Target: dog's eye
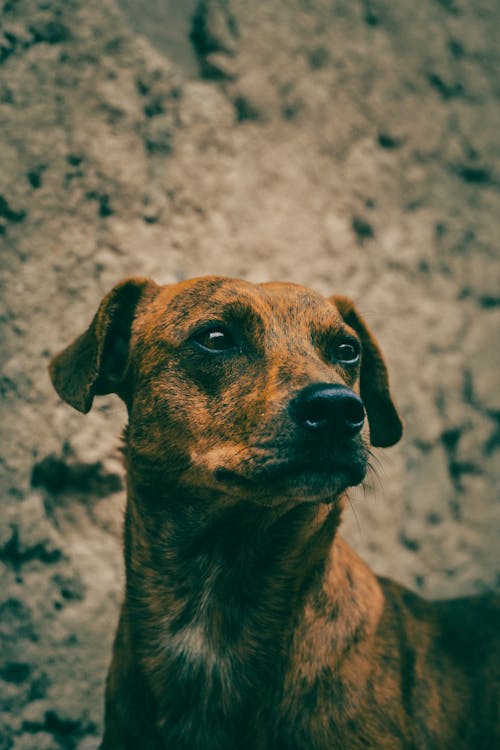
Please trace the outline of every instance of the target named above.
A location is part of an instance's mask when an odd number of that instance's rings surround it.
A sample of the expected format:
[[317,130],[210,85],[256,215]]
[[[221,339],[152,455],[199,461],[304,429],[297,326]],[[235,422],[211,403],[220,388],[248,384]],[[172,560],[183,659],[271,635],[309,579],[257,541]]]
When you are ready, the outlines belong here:
[[228,330],[221,327],[215,327],[206,329],[196,334],[192,339],[195,344],[202,349],[212,352],[225,352],[231,350],[237,349],[238,345],[233,335]]
[[334,352],[334,356],[337,362],[351,365],[355,364],[359,361],[360,353],[360,348],[358,343],[354,340],[351,341],[343,342],[336,345]]

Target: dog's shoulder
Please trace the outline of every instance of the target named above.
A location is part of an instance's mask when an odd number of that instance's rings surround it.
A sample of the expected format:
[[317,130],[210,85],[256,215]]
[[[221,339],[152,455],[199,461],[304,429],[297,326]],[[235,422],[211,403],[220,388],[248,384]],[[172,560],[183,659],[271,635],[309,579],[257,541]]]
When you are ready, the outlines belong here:
[[435,636],[438,647],[458,659],[470,658],[474,654],[476,658],[491,656],[491,647],[500,648],[500,595],[488,594],[440,600],[428,600],[388,578],[378,577],[387,605],[395,616],[411,626],[418,624],[431,630]]
[[443,640],[441,645],[446,646],[447,650],[469,651],[473,641],[479,646],[486,641],[500,641],[500,595],[492,593],[481,595],[439,600],[428,600],[388,578],[379,577],[379,582],[384,592],[386,599],[392,607],[414,621],[427,622],[435,629],[440,632]]
[[[381,623],[382,637],[387,643],[389,634],[396,638],[399,645],[403,697],[411,714],[416,716],[423,707],[427,716],[432,702],[456,727],[466,720],[465,712],[476,718],[468,724],[469,730],[477,732],[466,741],[480,742],[486,737],[500,737],[500,597],[492,594],[436,601],[427,600],[408,589],[386,578],[378,578],[385,596],[385,610]],[[479,743],[465,746],[486,746]]]

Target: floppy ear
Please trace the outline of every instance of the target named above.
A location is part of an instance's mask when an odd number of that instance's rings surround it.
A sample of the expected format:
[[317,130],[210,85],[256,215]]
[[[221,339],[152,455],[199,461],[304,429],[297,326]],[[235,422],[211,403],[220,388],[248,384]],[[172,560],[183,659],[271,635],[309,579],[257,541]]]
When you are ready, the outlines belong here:
[[55,389],[61,398],[76,409],[84,413],[90,410],[94,396],[119,391],[125,377],[128,361],[131,327],[139,301],[145,297],[154,295],[160,289],[153,281],[143,278],[131,278],[123,281],[114,287],[103,299],[93,320],[88,329],[71,344],[52,359],[49,366],[49,373]]
[[361,395],[365,405],[370,429],[370,440],[373,445],[379,447],[388,447],[398,442],[401,437],[403,426],[390,392],[388,373],[381,350],[365,322],[350,299],[343,296],[334,296],[330,299],[336,306],[345,321],[360,336],[362,347],[362,356],[360,382]]

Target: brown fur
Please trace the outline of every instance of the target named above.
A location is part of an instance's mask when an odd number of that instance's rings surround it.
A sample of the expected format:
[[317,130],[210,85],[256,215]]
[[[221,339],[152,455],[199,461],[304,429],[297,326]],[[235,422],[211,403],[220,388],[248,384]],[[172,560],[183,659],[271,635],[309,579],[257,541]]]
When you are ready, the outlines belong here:
[[[495,599],[469,599],[430,604],[389,580],[377,578],[337,534],[347,486],[363,481],[369,443],[388,447],[399,440],[402,426],[390,393],[386,367],[377,344],[351,301],[343,297],[326,298],[293,284],[256,284],[209,276],[162,288],[148,279],[128,279],[117,286],[104,299],[89,329],[51,362],[51,376],[59,395],[74,407],[87,413],[95,395],[115,392],[125,401],[130,416],[125,438],[128,497],[125,524],[126,592],[107,683],[106,724],[101,750],[355,750],[359,748],[486,749],[500,748],[498,643],[499,605]],[[369,424],[353,436],[322,436],[293,420],[292,405],[315,385],[344,386],[363,399]],[[347,364],[335,354],[338,342],[358,340],[362,348],[361,364]],[[207,352],[207,329],[225,332],[232,348]]]

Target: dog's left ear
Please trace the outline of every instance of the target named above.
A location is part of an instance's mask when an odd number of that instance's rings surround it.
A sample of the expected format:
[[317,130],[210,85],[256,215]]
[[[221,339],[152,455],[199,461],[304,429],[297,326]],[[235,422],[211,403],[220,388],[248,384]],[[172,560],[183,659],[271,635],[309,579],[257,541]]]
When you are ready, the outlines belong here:
[[115,393],[124,398],[123,388],[125,381],[129,356],[129,344],[132,325],[139,302],[155,295],[160,288],[150,279],[136,277],[126,279],[114,287],[103,299],[95,316],[87,330],[71,344],[53,358],[49,366],[49,373],[55,389],[62,399],[79,411],[86,413],[90,410],[94,396]]
[[402,435],[403,425],[390,392],[388,373],[382,353],[373,335],[352,301],[346,297],[337,295],[330,298],[337,308],[347,324],[354,329],[360,338],[362,346],[362,356],[360,382],[360,389],[367,413],[370,430],[370,440],[373,445],[379,447],[388,447],[397,443]]

